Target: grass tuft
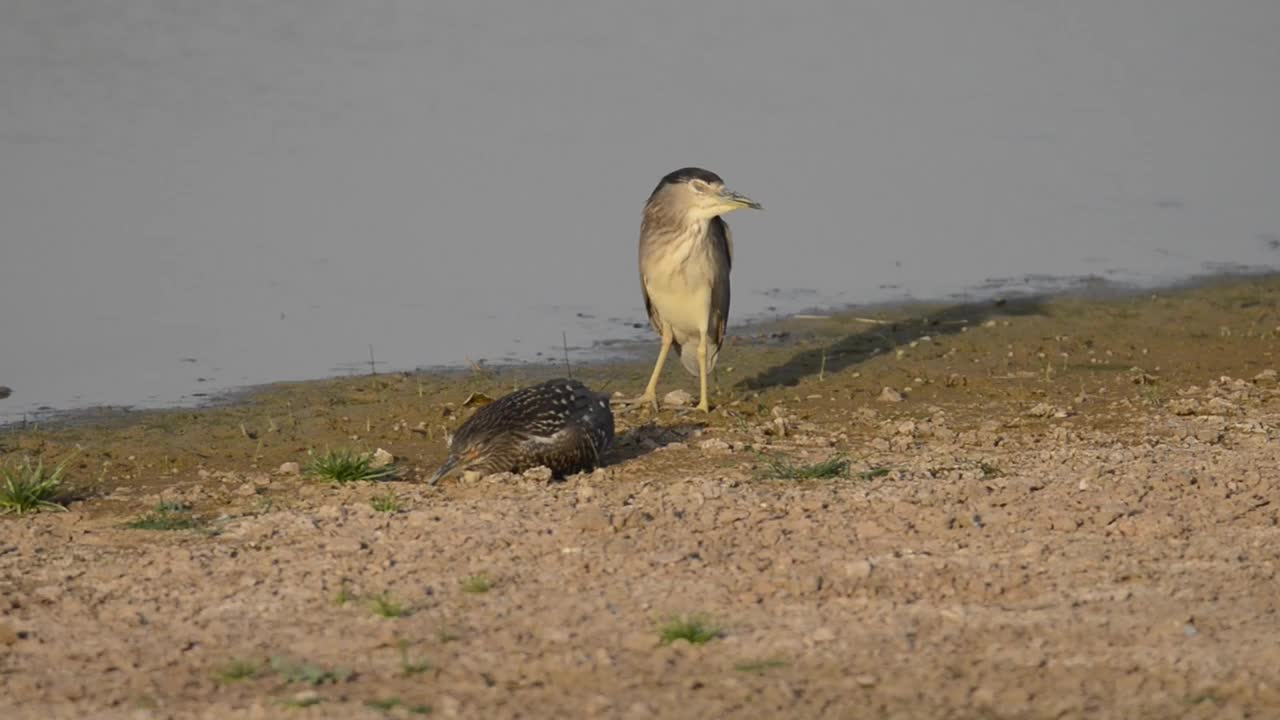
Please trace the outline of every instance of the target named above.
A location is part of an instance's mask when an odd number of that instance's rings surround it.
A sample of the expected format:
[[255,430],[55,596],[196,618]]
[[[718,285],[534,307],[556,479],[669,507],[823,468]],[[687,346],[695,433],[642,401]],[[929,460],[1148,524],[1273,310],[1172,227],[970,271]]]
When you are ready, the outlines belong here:
[[366,453],[360,453],[344,449],[342,450],[331,450],[319,455],[314,456],[303,472],[308,476],[338,484],[362,481],[373,481],[388,477],[394,474],[393,466],[373,467],[373,455]]
[[389,618],[403,617],[409,614],[409,609],[403,605],[395,601],[387,594],[384,593],[371,600],[371,605],[374,613],[382,617]]
[[696,615],[672,618],[659,628],[660,637],[662,644],[669,644],[677,640],[684,640],[694,645],[704,644],[719,637],[723,634],[721,629],[704,616]]
[[191,507],[182,503],[160,502],[151,511],[124,525],[130,529],[165,531],[185,530],[197,528],[200,524],[198,520],[190,515]]
[[479,594],[488,592],[493,586],[493,582],[484,574],[476,574],[460,580],[460,585],[463,592],[474,594]]
[[62,484],[66,461],[47,471],[42,459],[32,466],[30,458],[26,458],[18,467],[8,467],[0,468],[0,514],[12,513],[17,515],[45,510],[66,510],[59,500],[63,497],[65,489]]
[[889,475],[890,469],[883,466],[875,466],[858,474],[859,479],[864,480],[870,480]]
[[410,658],[408,642],[402,640],[399,644],[401,659],[401,673],[406,676],[420,674],[433,668],[429,661],[420,658],[415,660]]
[[826,460],[807,464],[798,464],[785,457],[776,457],[765,460],[763,470],[761,474],[762,479],[797,479],[801,480],[820,479],[828,479],[846,477],[851,463],[843,456],[836,456]]
[[754,674],[762,674],[769,670],[787,666],[786,662],[782,660],[772,659],[740,663],[735,666],[735,670],[739,672]]
[[327,669],[321,666],[309,663],[292,661],[278,656],[270,659],[271,670],[287,683],[303,683],[314,686],[344,682],[353,677],[354,673],[348,669],[340,668]]
[[258,663],[252,661],[240,659],[236,659],[224,667],[215,672],[215,676],[218,680],[224,683],[230,683],[246,679],[251,679],[258,676],[261,669]]
[[389,492],[387,493],[373,496],[370,501],[371,508],[378,512],[392,513],[401,511],[404,507],[399,498],[393,493]]

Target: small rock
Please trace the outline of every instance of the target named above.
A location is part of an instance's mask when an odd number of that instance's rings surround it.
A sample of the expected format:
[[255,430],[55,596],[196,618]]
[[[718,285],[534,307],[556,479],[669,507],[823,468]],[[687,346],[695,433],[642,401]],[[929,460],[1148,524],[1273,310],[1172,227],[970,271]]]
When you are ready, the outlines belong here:
[[377,469],[386,467],[392,464],[396,460],[393,454],[379,447],[373,454],[370,465],[370,467]]
[[857,684],[861,687],[867,688],[875,686],[878,682],[878,678],[874,675],[870,674],[863,674],[855,677],[854,679]]
[[352,553],[360,551],[364,546],[360,539],[349,537],[337,537],[329,540],[326,544],[326,548],[333,553]]
[[281,464],[277,470],[278,474],[285,475],[300,475],[302,471],[300,463],[296,462],[286,462]]
[[1274,369],[1266,369],[1254,376],[1253,381],[1260,384],[1273,384],[1277,382],[1277,371]]
[[530,480],[538,482],[547,482],[551,480],[553,476],[552,470],[545,466],[538,466],[524,471],[522,475],[526,480]]
[[1055,414],[1055,408],[1047,403],[1040,402],[1027,411],[1027,416],[1042,418],[1051,416]]
[[824,626],[817,629],[810,636],[812,641],[816,643],[822,643],[829,642],[835,639],[836,635],[834,631],[829,627]]
[[609,518],[601,508],[593,506],[589,506],[581,509],[573,516],[572,522],[573,526],[581,530],[595,532],[603,531],[609,529],[611,526]]
[[304,706],[312,705],[319,701],[320,697],[318,692],[314,690],[303,690],[296,693],[292,696],[292,702],[299,706]]
[[473,470],[467,470],[462,473],[463,482],[472,483],[478,482],[483,476],[481,472]]
[[1168,404],[1168,409],[1174,414],[1180,416],[1190,416],[1199,413],[1199,404],[1196,400],[1187,398],[1173,399]]
[[874,566],[868,561],[864,559],[848,562],[845,566],[845,571],[848,577],[857,580],[864,580],[868,578],[872,572]]
[[904,401],[901,393],[894,389],[886,386],[882,390],[878,397],[876,398],[878,402],[895,403]]
[[683,407],[689,405],[692,401],[692,396],[688,391],[681,389],[677,389],[666,394],[663,398],[663,405],[671,407]]
[[731,445],[723,439],[715,438],[704,440],[698,445],[703,450],[726,451],[731,450]]
[[1238,408],[1235,404],[1223,398],[1215,397],[1208,401],[1206,408],[1210,413],[1218,415],[1228,415],[1236,413]]

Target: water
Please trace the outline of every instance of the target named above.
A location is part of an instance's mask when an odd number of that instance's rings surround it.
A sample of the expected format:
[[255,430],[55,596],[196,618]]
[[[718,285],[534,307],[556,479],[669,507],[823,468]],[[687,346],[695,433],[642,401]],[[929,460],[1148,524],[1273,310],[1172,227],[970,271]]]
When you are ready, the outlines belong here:
[[13,388],[0,417],[101,404],[163,405],[246,384],[323,376],[367,367],[370,344],[381,369],[556,355],[564,331],[571,345],[639,334],[644,319],[635,258],[640,205],[661,175],[685,164],[708,166],[767,207],[764,213],[737,212],[732,321],[813,306],[934,297],[1085,274],[1136,284],[1163,282],[1217,267],[1280,265],[1280,4],[1270,0],[907,1],[827,2],[561,0],[555,4],[458,0],[271,0],[8,0],[0,5],[0,383]]

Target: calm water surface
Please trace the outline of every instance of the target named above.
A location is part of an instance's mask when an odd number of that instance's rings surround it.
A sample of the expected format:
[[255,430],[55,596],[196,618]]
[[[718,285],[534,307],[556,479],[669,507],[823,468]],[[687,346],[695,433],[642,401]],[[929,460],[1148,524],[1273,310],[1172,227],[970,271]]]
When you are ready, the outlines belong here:
[[636,335],[643,318],[635,258],[640,206],[661,174],[689,163],[709,167],[767,206],[765,213],[737,213],[733,320],[823,305],[948,296],[1090,274],[1121,282],[1158,283],[1215,268],[1280,266],[1280,2],[1183,0],[762,2],[758,0],[493,2],[484,0],[271,0],[6,0],[0,4],[0,383],[15,391],[0,403],[0,421],[37,410],[106,404],[163,405],[246,384],[323,376],[367,367],[370,344],[382,369],[555,355],[565,332],[572,346]]

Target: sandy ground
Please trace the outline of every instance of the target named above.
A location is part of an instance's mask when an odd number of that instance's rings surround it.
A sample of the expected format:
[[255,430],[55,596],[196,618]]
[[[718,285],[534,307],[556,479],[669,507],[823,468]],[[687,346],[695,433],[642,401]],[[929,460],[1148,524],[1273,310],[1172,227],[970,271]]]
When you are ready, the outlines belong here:
[[[5,461],[29,454],[56,459],[79,447],[72,474],[89,489],[67,512],[0,518],[0,711],[3,718],[513,717],[1280,718],[1280,382],[1280,282],[1262,279],[1144,297],[911,308],[788,323],[744,336],[727,351],[713,414],[619,412],[620,440],[606,469],[554,483],[531,477],[495,477],[428,487],[419,481],[443,455],[442,434],[465,418],[464,397],[529,381],[539,370],[444,376],[401,375],[282,386],[224,408],[126,415],[63,427],[14,429],[0,436]],[[393,452],[404,477],[384,483],[324,484],[278,467],[339,444]],[[840,456],[852,463],[844,478],[766,479],[771,457],[804,464]],[[195,529],[163,532],[123,527],[161,502],[188,504]],[[673,616],[704,615],[720,632],[710,643],[661,642],[659,628]],[[593,385],[634,394],[648,369],[642,363],[585,370]],[[673,364],[661,389],[695,387]],[[391,492],[401,509],[377,512],[370,501]]]

